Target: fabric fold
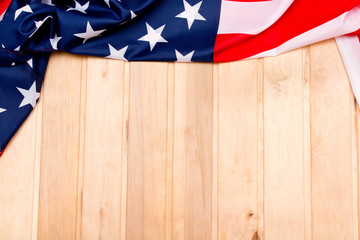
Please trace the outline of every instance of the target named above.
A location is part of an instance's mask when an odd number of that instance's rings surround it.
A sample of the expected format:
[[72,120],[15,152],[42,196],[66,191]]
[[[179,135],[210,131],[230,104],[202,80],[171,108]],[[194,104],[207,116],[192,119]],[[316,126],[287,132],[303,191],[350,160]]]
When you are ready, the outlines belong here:
[[355,96],[358,103],[360,102],[360,36],[354,35],[356,36],[343,36],[336,38],[336,42],[338,46],[340,52],[349,77],[352,88]]

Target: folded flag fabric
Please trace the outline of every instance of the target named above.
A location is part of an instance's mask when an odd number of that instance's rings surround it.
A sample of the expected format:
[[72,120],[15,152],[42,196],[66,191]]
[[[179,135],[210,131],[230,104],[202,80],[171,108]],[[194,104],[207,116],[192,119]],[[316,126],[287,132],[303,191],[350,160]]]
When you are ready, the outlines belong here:
[[351,36],[341,36],[336,38],[336,41],[344,62],[352,87],[355,97],[358,103],[360,103],[360,35],[353,35]]
[[336,37],[354,88],[359,97],[360,63],[360,42],[356,35],[360,28],[360,0],[204,0],[0,0],[0,155],[11,138],[35,106],[38,100],[50,53],[57,50],[61,50],[75,54],[83,54],[130,61],[169,61],[192,62],[223,62],[277,55],[284,52],[326,39]]

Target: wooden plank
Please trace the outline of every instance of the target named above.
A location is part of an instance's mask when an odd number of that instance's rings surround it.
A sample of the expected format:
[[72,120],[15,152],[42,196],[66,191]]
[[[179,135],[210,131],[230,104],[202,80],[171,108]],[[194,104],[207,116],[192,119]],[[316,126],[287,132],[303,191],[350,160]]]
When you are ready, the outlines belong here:
[[213,77],[212,64],[176,64],[175,69],[175,92],[174,115],[174,157],[173,188],[173,234],[172,239],[211,239],[212,235],[212,213],[213,155]]
[[258,164],[257,160],[258,150],[258,80],[259,74],[262,70],[261,66],[258,64],[259,60],[251,60],[249,61],[242,61],[233,63],[221,64],[219,68],[219,74],[221,77],[219,88],[219,162],[218,170],[219,176],[218,182],[219,214],[219,239],[223,240],[228,239],[259,239],[261,234],[258,231],[258,222],[263,214],[258,212]]
[[165,239],[166,229],[165,221],[166,219],[166,175],[167,169],[166,165],[167,155],[167,96],[168,90],[167,79],[168,75],[167,73],[168,63],[130,63],[130,95],[129,118],[129,145],[128,154],[127,213],[126,239]]
[[173,153],[174,145],[174,103],[175,95],[174,97],[175,77],[175,63],[169,63],[168,66],[168,85],[167,108],[167,158],[166,181],[166,220],[165,218],[166,230],[165,239],[172,239],[173,227],[172,221],[173,219],[173,163],[174,157]]
[[42,115],[43,108],[43,104],[41,100],[40,100],[37,106],[38,109],[36,109],[37,115],[36,136],[35,160],[34,167],[33,193],[33,199],[32,228],[32,235],[31,239],[36,240],[38,237],[38,223],[39,203],[40,179],[40,175],[41,147]]
[[353,93],[351,89],[349,94],[351,105],[351,131],[352,137],[351,141],[352,145],[351,144],[352,154],[352,183],[353,209],[352,207],[353,213],[353,239],[359,240],[359,187],[358,176],[359,178],[358,171],[358,158],[359,160],[358,151],[358,132],[357,121],[358,104]]
[[120,208],[121,214],[121,225],[120,229],[121,233],[120,240],[126,240],[126,230],[127,208],[127,180],[128,174],[127,176],[128,166],[128,152],[129,146],[128,148],[129,126],[129,111],[130,103],[129,105],[130,91],[130,65],[126,63],[124,78],[123,92],[124,92],[123,99],[124,97],[123,104],[123,133],[122,144],[123,142],[122,151],[122,169],[121,176],[122,174],[121,185],[122,190],[121,195],[121,210]]
[[304,150],[303,105],[303,94],[302,90],[303,84],[303,65],[302,50],[297,50],[280,56],[276,58],[268,58],[264,60],[264,74],[265,78],[264,89],[264,190],[265,194],[264,199],[264,209],[265,239],[305,239],[304,192]]
[[0,232],[1,238],[12,240],[31,239],[37,235],[33,231],[33,227],[37,222],[37,212],[34,212],[37,198],[37,178],[39,170],[37,167],[39,158],[37,154],[37,145],[41,136],[37,128],[39,122],[41,122],[42,104],[41,100],[10,142],[0,161]]
[[84,178],[85,144],[86,110],[87,86],[88,67],[87,69],[87,58],[82,59],[81,72],[81,90],[80,109],[79,116],[80,120],[79,131],[80,131],[79,144],[79,157],[78,168],[77,185],[76,214],[76,226],[75,239],[81,239],[82,229],[82,221],[83,199],[83,192]]
[[254,235],[253,239],[256,240],[264,239],[264,60],[260,58],[257,62],[258,66],[257,86],[257,125],[258,123],[257,132],[257,235]]
[[[360,218],[359,212],[360,208],[359,203],[359,179],[359,145],[358,130],[359,132],[358,126],[358,122],[359,104],[356,99],[353,92],[350,83],[349,94],[348,95],[351,107],[350,111],[351,115],[351,134],[352,166],[351,165],[352,173],[352,194],[353,198],[352,202],[353,206],[352,210],[353,212],[353,239],[358,240],[360,236],[359,229],[359,216]],[[346,79],[345,75],[343,79]]]
[[213,157],[212,164],[212,206],[211,213],[212,221],[211,225],[212,227],[212,233],[211,239],[214,240],[218,239],[219,230],[218,226],[219,216],[219,173],[218,169],[219,169],[219,136],[219,99],[220,87],[219,82],[221,78],[219,68],[220,64],[214,64],[213,67],[213,124],[212,137],[213,135],[212,156]]
[[312,196],[311,189],[311,126],[310,122],[311,118],[310,99],[310,46],[302,48],[303,72],[303,84],[302,88],[303,98],[303,135],[303,146],[304,168],[304,212],[305,216],[304,229],[305,233],[304,240],[312,240],[312,209],[311,200]]
[[122,196],[122,159],[124,148],[128,144],[123,142],[126,131],[126,127],[128,116],[124,114],[124,107],[128,102],[129,95],[125,86],[127,80],[125,76],[129,64],[121,61],[109,60],[105,60],[97,58],[88,58],[87,63],[87,76],[85,120],[84,164],[82,204],[82,239],[120,239],[121,233],[121,215],[123,214],[121,210]]
[[312,235],[313,239],[354,239],[354,223],[356,216],[354,216],[353,202],[352,139],[351,108],[352,110],[353,101],[350,96],[351,92],[349,82],[346,77],[346,73],[334,41],[331,40],[311,46],[311,141],[312,147],[311,151],[312,161],[312,217]]
[[79,125],[81,90],[81,65],[82,57],[74,57],[67,54],[54,54],[50,61],[46,80],[44,84],[43,99],[43,118],[42,133],[40,189],[39,212],[38,239],[74,239],[76,230],[77,196],[77,187],[79,147]]

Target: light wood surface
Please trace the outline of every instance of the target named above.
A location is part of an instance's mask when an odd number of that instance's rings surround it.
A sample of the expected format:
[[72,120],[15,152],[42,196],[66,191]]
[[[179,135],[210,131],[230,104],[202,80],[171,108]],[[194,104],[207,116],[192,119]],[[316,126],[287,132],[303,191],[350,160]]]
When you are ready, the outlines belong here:
[[59,53],[52,55],[39,103],[9,145],[0,161],[0,239],[29,240],[113,239],[126,240],[263,240],[359,240],[359,186],[360,112],[353,96],[348,78],[334,41],[330,40],[275,57],[221,64],[192,63],[132,63]]

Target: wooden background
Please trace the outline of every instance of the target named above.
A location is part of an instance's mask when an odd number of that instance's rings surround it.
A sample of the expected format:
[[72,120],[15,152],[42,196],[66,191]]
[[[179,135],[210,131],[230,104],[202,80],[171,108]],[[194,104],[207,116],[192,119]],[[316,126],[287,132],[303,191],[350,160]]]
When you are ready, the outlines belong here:
[[0,161],[0,240],[27,239],[61,240],[82,239],[161,240],[165,239],[182,240],[261,240],[328,240],[359,239],[359,140],[360,112],[353,96],[345,70],[334,41],[329,40],[276,57],[222,64],[146,63],[132,63],[59,53],[52,55],[39,104],[9,145]]

